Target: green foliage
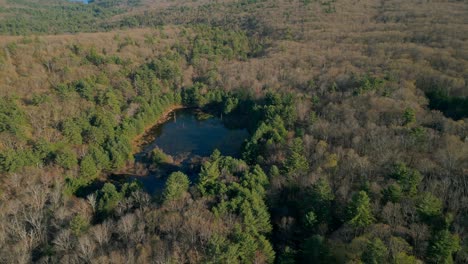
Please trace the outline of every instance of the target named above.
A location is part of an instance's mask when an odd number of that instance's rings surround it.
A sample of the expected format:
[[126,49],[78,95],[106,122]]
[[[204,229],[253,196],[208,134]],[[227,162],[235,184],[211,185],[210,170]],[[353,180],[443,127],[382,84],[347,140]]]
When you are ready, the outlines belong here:
[[263,121],[260,125],[255,131],[251,138],[247,143],[244,148],[243,154],[243,158],[249,162],[253,163],[254,162],[262,159],[264,149],[267,145],[271,145],[275,143],[283,142],[285,137],[286,137],[287,131],[284,126],[282,119],[277,115],[272,122],[268,124]]
[[111,183],[106,182],[101,189],[96,192],[97,202],[97,207],[96,207],[98,219],[103,219],[112,215],[115,209],[119,204],[119,203],[123,202],[125,198],[131,197],[134,192],[141,190],[141,184],[136,181],[132,181],[120,185],[120,191],[117,186]]
[[404,238],[395,236],[392,236],[388,242],[389,250],[391,257],[394,261],[394,262],[398,262],[398,259],[403,262],[408,261],[410,264],[412,260],[414,261],[418,261],[415,257],[411,256],[411,252],[413,252],[413,248]]
[[34,141],[33,149],[34,153],[41,161],[41,163],[47,164],[51,163],[54,159],[55,153],[54,154],[55,148],[55,146],[51,143],[43,139],[40,139],[35,142]]
[[275,165],[271,165],[273,166],[270,169],[270,170],[269,174],[271,178],[275,177],[279,177],[280,176],[280,172],[279,168]]
[[31,104],[38,106],[49,101],[50,99],[50,97],[46,94],[33,94],[31,101]]
[[262,236],[258,239],[248,233],[244,232],[237,227],[236,228],[231,240],[227,240],[221,236],[217,235],[213,236],[210,242],[209,253],[209,258],[205,261],[208,263],[252,263],[254,259],[261,256],[265,263],[274,263],[275,254],[270,243]]
[[8,149],[0,152],[0,172],[15,172],[22,168],[27,166],[38,165],[42,163],[41,157],[38,156],[33,150],[29,149],[19,150]]
[[418,126],[419,127],[415,127],[411,128],[410,132],[409,132],[411,137],[415,144],[421,145],[421,144],[425,142],[427,138],[427,134],[426,130],[422,127]]
[[110,159],[111,163],[113,169],[123,168],[128,160],[129,162],[132,158],[131,154],[132,148],[129,139],[121,135],[120,135],[106,141],[105,149],[109,154]]
[[153,69],[151,69],[149,64],[144,64],[138,68],[138,69],[131,73],[130,78],[132,82],[134,87],[137,91],[140,98],[135,98],[135,100],[140,99],[147,103],[143,98],[150,98],[152,94],[159,92],[160,87],[159,85],[159,81]]
[[322,6],[322,11],[327,14],[335,13],[336,11],[335,5],[332,3],[335,1],[331,0],[333,1],[325,2],[321,2]]
[[243,201],[239,208],[239,212],[241,216],[245,225],[246,231],[251,234],[259,235],[262,233],[266,233],[270,232],[272,228],[270,222],[268,210],[261,196],[252,193],[248,198]]
[[266,192],[265,188],[268,184],[269,183],[267,175],[264,172],[259,165],[255,165],[250,171],[245,172],[242,178],[241,185],[244,187],[248,188],[252,191],[261,196],[264,196]]
[[409,195],[412,196],[416,195],[418,190],[418,187],[422,180],[422,175],[416,170],[408,168],[405,163],[397,163],[394,167],[392,175],[392,177],[396,179],[400,185],[404,193]]
[[223,254],[221,254],[221,259],[225,259],[228,263],[232,261],[242,263],[250,263],[256,258],[258,254],[263,254],[265,259],[265,263],[273,263],[274,257],[274,253],[271,246],[267,240],[262,236],[258,240],[252,235],[237,228],[233,235],[233,239],[229,242],[229,246],[227,246],[229,254],[229,258]]
[[284,123],[287,128],[292,127],[297,118],[295,108],[295,100],[291,94],[282,94],[278,93],[268,92],[265,96],[265,103],[263,106],[259,106],[258,110],[259,109],[265,120],[272,120],[276,118],[276,116],[280,116]]
[[313,125],[318,119],[317,113],[314,111],[310,111],[310,113],[308,119],[310,124]]
[[83,139],[81,133],[82,133],[82,129],[77,121],[78,120],[65,120],[61,125],[61,131],[62,133],[68,141],[72,144],[82,144]]
[[155,164],[170,163],[170,162],[172,159],[168,154],[164,153],[161,149],[157,148],[156,148],[152,150],[151,155],[151,161]]
[[84,178],[85,179],[90,180],[94,179],[97,175],[98,173],[98,169],[96,164],[94,160],[90,155],[87,155],[83,157],[80,162],[80,177]]
[[100,165],[98,166],[105,170],[108,170],[112,168],[112,166],[110,158],[107,152],[102,147],[94,145],[91,145],[88,151],[88,153],[92,158],[95,162],[95,163]]
[[375,219],[372,213],[371,205],[370,200],[366,192],[362,191],[354,194],[351,202],[348,207],[349,223],[353,228],[363,228],[368,226],[373,223]]
[[389,201],[393,203],[398,203],[402,197],[403,196],[401,188],[399,184],[392,184],[383,190],[384,201]]
[[[220,156],[219,152],[215,152],[210,156],[210,161],[205,163],[200,174],[200,181],[203,180],[203,184],[199,184],[199,189],[216,197],[220,200],[213,208],[214,214],[218,217],[230,216],[231,214],[238,215],[240,221],[240,225],[236,227],[230,238],[229,246],[224,246],[224,253],[220,253],[221,248],[217,246],[217,253],[212,256],[216,259],[225,259],[228,254],[231,258],[230,261],[236,260],[243,263],[251,263],[255,257],[260,254],[265,258],[267,263],[273,262],[275,255],[271,245],[265,237],[272,229],[269,212],[265,202],[266,193],[265,189],[268,184],[268,178],[259,165],[246,170],[239,171],[239,169],[246,166],[245,162],[228,157],[224,157]],[[226,183],[226,179],[220,178],[226,175],[231,175],[236,173],[240,173],[239,182]]]
[[86,56],[86,59],[93,64],[97,66],[98,66],[105,63],[105,57],[100,54],[99,55],[94,47],[92,48],[91,48]]
[[[132,157],[131,139],[143,131],[144,127],[159,117],[167,107],[180,102],[181,98],[177,93],[171,93],[161,94],[155,73],[155,69],[151,69],[147,64],[130,74],[128,78],[135,78],[134,86],[143,96],[131,97],[130,102],[138,103],[140,107],[134,116],[121,119],[119,117],[124,100],[121,91],[112,89],[98,89],[99,85],[108,85],[109,81],[107,76],[103,75],[82,79],[68,85],[58,86],[68,89],[65,93],[71,93],[74,89],[84,98],[96,105],[78,116],[62,121],[59,127],[63,135],[70,144],[79,145],[84,143],[89,145],[88,152],[80,161],[80,173],[78,178],[68,177],[69,190],[75,190],[88,184],[96,177],[99,171],[122,168]],[[70,151],[61,152],[54,149],[45,149],[36,144],[36,151],[40,160],[46,163],[54,161],[64,168],[69,169],[73,167],[74,159]]]
[[232,97],[228,97],[224,102],[223,108],[223,112],[224,114],[228,114],[230,113],[238,106],[239,102],[238,98]]
[[433,234],[430,241],[427,249],[427,253],[428,259],[430,263],[439,263],[450,264],[454,263],[452,255],[460,249],[460,245],[458,236],[452,234],[447,230],[441,230],[443,231],[438,231]]
[[264,257],[266,263],[274,263],[275,259],[275,255],[276,255],[272,245],[271,244],[266,237],[262,236],[260,236],[258,240],[259,247],[258,245],[259,250],[262,254]]
[[98,193],[98,204],[97,209],[99,213],[105,216],[106,216],[112,213],[112,212],[118,204],[123,198],[123,194],[117,191],[116,186],[111,183],[105,183],[101,190]]
[[375,91],[381,89],[385,83],[386,82],[382,79],[368,75],[363,75],[365,76],[360,77],[358,81],[357,80],[358,85],[354,93],[356,95],[364,94],[368,92]]
[[121,193],[123,197],[129,197],[133,194],[132,193],[142,190],[142,186],[140,182],[136,180],[131,181],[133,182],[128,182],[122,185],[120,193]]
[[306,226],[311,227],[312,227],[316,224],[317,220],[317,217],[313,211],[309,211],[305,216],[305,219],[304,219]]
[[199,180],[198,187],[202,194],[213,194],[217,192],[219,187],[217,183],[217,180],[220,174],[220,172],[217,164],[218,160],[217,159],[210,162],[209,161],[204,163],[199,174]]
[[330,186],[327,180],[323,178],[320,178],[313,186],[313,194],[314,203],[317,202],[319,203],[324,202],[329,202],[333,200],[334,196]]
[[107,27],[101,24],[107,19],[112,16],[124,12],[120,5],[102,5],[101,3],[112,2],[108,0],[104,1],[90,1],[90,4],[79,4],[75,2],[67,1],[40,1],[40,3],[36,1],[15,1],[16,5],[12,8],[0,9],[0,11],[5,17],[0,20],[0,33],[14,35],[28,35],[32,33],[41,34],[75,33],[84,31],[91,32],[99,30],[103,30]]
[[403,125],[407,126],[408,125],[412,124],[416,122],[416,117],[415,112],[414,110],[410,108],[406,108],[403,114]]
[[250,45],[249,40],[245,33],[241,31],[228,30],[224,30],[221,28],[202,26],[195,27],[196,35],[192,42],[193,47],[190,56],[190,60],[193,64],[197,65],[201,58],[206,58],[213,61],[217,60],[219,58],[231,59],[235,58],[240,59],[246,59],[250,51]]
[[327,180],[321,177],[313,186],[310,195],[311,199],[307,206],[310,206],[317,217],[317,221],[327,223],[330,219],[331,207],[331,203],[335,198],[330,186]]
[[295,260],[297,252],[290,247],[288,246],[286,246],[286,247],[278,259],[278,263],[283,264],[293,264],[297,262]]
[[22,135],[24,132],[24,128],[23,128],[26,123],[26,118],[24,113],[13,99],[5,97],[0,97],[0,133],[5,131],[18,136]]
[[[255,105],[253,109],[255,115],[252,116],[252,119],[256,118],[259,125],[256,128],[251,138],[244,147],[243,158],[250,163],[261,163],[264,158],[265,153],[264,152],[267,146],[283,142],[287,134],[287,127],[291,127],[296,122],[295,100],[291,95],[268,92],[263,103]],[[294,145],[292,151],[296,153],[296,159],[289,161],[292,170],[302,170],[306,169],[307,161],[302,157],[300,149],[294,149]]]
[[71,86],[73,85],[63,84],[65,83],[61,83],[54,86],[53,87],[54,91],[56,92],[60,99],[65,100],[71,97],[73,92],[74,92],[74,87]]
[[203,88],[204,90],[204,85],[201,83],[195,83],[192,87],[184,89],[182,92],[182,103],[183,101],[184,105],[202,107],[206,105],[207,101],[207,100],[203,94],[202,93]]
[[426,192],[419,197],[417,205],[417,210],[419,214],[423,220],[427,220],[429,221],[441,215],[442,211],[442,202],[435,196],[428,192]]
[[83,217],[79,215],[76,216],[71,219],[70,224],[70,229],[72,233],[76,236],[78,236],[85,232],[89,229],[90,225],[89,221]]
[[409,255],[404,252],[400,252],[396,255],[395,260],[395,264],[416,264],[420,263],[417,259],[416,257]]
[[90,126],[87,130],[83,131],[83,135],[86,143],[91,144],[100,145],[104,145],[104,141],[105,142],[108,135],[106,134],[104,130],[96,126]]
[[366,244],[368,245],[367,246],[361,257],[363,263],[368,264],[375,264],[386,263],[386,262],[388,255],[388,250],[384,243],[378,238],[376,238]]
[[60,149],[56,152],[55,161],[56,164],[64,168],[65,169],[70,169],[74,167],[78,164],[78,162],[76,154],[72,149],[66,147]]
[[95,83],[90,79],[86,79],[88,80],[81,80],[77,81],[72,84],[71,84],[74,90],[83,98],[91,101],[92,100],[94,99],[95,89]]
[[235,244],[230,241],[227,241],[225,237],[220,235],[214,234],[211,238],[209,242],[208,251],[208,256],[206,260],[205,259],[206,263],[219,263],[240,262],[237,261],[239,253],[239,245]]
[[171,84],[176,85],[180,85],[182,81],[182,73],[180,67],[179,58],[177,54],[165,54],[167,55],[155,60],[149,64],[149,68],[155,72],[157,78],[166,81],[171,81]]
[[302,139],[298,138],[295,138],[292,143],[292,145],[289,150],[289,153],[286,159],[284,164],[287,174],[303,173],[307,172],[309,165],[307,160],[305,156],[304,155],[303,143]]
[[188,176],[181,172],[174,172],[168,177],[163,194],[164,200],[164,202],[168,202],[177,200],[181,198],[188,190],[190,182]]
[[108,90],[99,94],[97,98],[97,104],[102,106],[104,107],[108,107],[115,113],[120,113],[120,111],[122,104],[123,98],[121,98],[121,94],[114,90]]

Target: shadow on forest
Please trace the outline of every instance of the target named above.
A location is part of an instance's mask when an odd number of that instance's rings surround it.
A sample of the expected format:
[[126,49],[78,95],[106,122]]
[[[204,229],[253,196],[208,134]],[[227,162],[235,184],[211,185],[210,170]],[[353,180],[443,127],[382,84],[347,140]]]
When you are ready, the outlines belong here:
[[[162,163],[155,167],[151,165],[140,162],[135,162],[135,166],[125,172],[119,173],[112,173],[105,179],[96,179],[89,184],[78,188],[76,192],[76,197],[85,198],[89,195],[99,191],[103,187],[105,183],[111,183],[119,187],[126,183],[131,182],[136,180],[142,184],[143,190],[153,195],[157,191],[162,191],[168,176],[172,173],[178,171],[188,171],[187,164],[184,163],[179,165],[168,163]],[[141,166],[145,166],[144,170]]]
[[76,196],[81,198],[85,198],[89,195],[101,189],[108,180],[98,179],[96,179],[87,185],[79,187],[76,191],[75,194]]

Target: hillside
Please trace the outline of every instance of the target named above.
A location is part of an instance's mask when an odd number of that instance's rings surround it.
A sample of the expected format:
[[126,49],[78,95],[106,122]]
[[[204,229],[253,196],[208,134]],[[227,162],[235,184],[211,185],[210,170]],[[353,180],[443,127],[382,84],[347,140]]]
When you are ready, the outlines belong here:
[[[468,4],[464,1],[337,0],[313,1],[204,1],[95,0],[87,4],[53,0],[0,1],[0,263],[58,262],[79,263],[468,263]],[[171,174],[163,193],[150,195],[135,182],[111,181],[110,175],[124,171],[134,163],[135,141],[175,105],[198,108],[247,129],[250,135],[237,159],[214,153],[192,168],[199,180],[188,184],[183,174]],[[153,153],[151,168],[161,166],[160,160],[172,160],[163,153]]]

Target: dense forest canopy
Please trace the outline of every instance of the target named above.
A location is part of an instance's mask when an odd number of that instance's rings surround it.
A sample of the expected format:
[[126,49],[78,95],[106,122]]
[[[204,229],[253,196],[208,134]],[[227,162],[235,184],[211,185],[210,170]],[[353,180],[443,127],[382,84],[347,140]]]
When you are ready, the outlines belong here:
[[[207,1],[93,0],[87,4],[60,0],[0,0],[0,263],[332,263],[468,263],[468,5],[465,1],[341,0],[275,0]],[[108,175],[129,169],[138,150],[137,139],[175,107],[193,107],[223,118],[228,124],[245,127],[250,133],[237,159],[216,151],[193,166],[194,181],[183,171],[168,172],[164,190],[151,196],[138,181],[112,181]],[[148,155],[151,169],[174,163],[173,157],[159,150]]]

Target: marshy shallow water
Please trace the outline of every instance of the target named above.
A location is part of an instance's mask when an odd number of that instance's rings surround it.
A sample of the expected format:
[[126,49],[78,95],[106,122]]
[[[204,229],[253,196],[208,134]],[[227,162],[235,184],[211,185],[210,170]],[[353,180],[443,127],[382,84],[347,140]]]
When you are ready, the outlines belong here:
[[[120,178],[124,177],[128,180],[137,180],[141,182],[145,190],[152,193],[163,189],[168,175],[172,172],[177,171],[182,171],[188,175],[193,184],[196,180],[199,165],[203,158],[210,156],[216,148],[223,155],[237,157],[240,155],[242,145],[249,135],[246,129],[232,128],[228,127],[222,119],[210,115],[202,112],[198,109],[179,109],[170,113],[167,121],[150,129],[143,137],[144,144],[141,147],[141,152],[135,154],[135,165],[127,171],[129,172],[124,174],[113,175],[114,177]],[[171,162],[163,163],[155,165],[150,158],[151,152],[158,148],[170,156]]]

